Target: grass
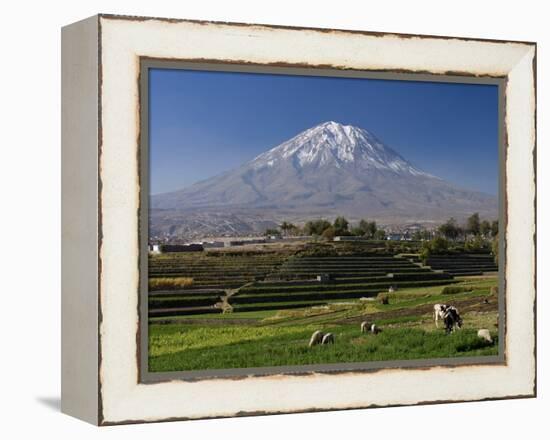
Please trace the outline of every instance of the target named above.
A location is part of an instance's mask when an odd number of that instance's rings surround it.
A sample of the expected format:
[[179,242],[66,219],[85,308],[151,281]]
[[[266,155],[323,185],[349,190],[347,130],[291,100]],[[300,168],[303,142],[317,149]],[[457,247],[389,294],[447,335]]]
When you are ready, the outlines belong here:
[[159,278],[149,278],[149,291],[158,290],[166,290],[179,289],[192,286],[193,284],[193,278],[185,277],[163,277]]
[[497,355],[497,344],[488,344],[477,338],[476,330],[467,329],[447,335],[442,331],[427,331],[419,329],[388,328],[378,335],[360,335],[358,325],[326,325],[321,328],[335,334],[336,344],[329,346],[308,347],[309,336],[320,327],[312,325],[278,327],[232,326],[206,327],[198,325],[160,325],[152,324],[149,329],[150,371],[178,371],[223,368],[244,368],[268,366],[301,365],[324,363],[356,362],[492,355]]
[[[252,320],[257,321],[272,317],[277,313],[277,310],[261,310],[257,311],[240,312],[236,311],[230,313],[208,314],[203,314],[187,315],[180,317],[186,321],[193,320],[200,321],[206,319],[210,321],[213,319],[226,321],[227,320]],[[153,323],[166,320],[166,318],[160,317],[151,317],[148,322]],[[175,316],[169,319],[177,322],[178,318],[179,317]]]
[[[496,341],[497,331],[495,325],[498,315],[495,306],[496,296],[490,292],[498,282],[496,276],[458,277],[446,280],[443,275],[382,253],[375,257],[372,253],[359,257],[353,254],[359,247],[354,244],[337,244],[323,257],[326,249],[321,246],[312,250],[309,258],[289,258],[289,254],[227,253],[157,257],[150,259],[152,272],[160,277],[150,279],[150,305],[152,309],[212,304],[224,295],[219,288],[239,287],[264,273],[272,281],[258,282],[245,288],[230,298],[233,313],[209,313],[204,309],[193,315],[154,317],[149,318],[149,358],[151,371],[174,371],[336,363],[496,355],[498,344],[486,344],[477,337],[477,328],[489,328]],[[449,302],[460,308],[464,319],[464,329],[449,335],[434,326],[432,304]],[[314,330],[330,331],[335,335],[336,343],[330,346],[307,347],[309,339]],[[378,335],[361,335],[358,323],[370,316],[384,330]],[[311,275],[325,272],[337,275],[328,283],[313,283]],[[388,298],[389,304],[382,304],[373,298],[378,293]],[[395,293],[386,292],[389,284],[399,287]],[[286,277],[297,278],[296,284],[282,280]],[[358,296],[373,296],[371,300],[360,301]],[[387,272],[395,273],[394,278],[384,277]]]

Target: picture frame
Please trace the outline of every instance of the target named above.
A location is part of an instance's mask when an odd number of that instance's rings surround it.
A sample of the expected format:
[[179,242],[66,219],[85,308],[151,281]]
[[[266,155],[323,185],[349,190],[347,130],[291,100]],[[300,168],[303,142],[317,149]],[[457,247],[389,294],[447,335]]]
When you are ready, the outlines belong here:
[[[62,28],[62,406],[63,412],[97,425],[209,418],[528,397],[536,396],[536,251],[535,247],[536,225],[536,43],[397,34],[107,15],[102,14]],[[399,79],[498,84],[501,94],[501,224],[501,283],[500,294],[499,357],[477,363],[474,359],[413,361],[389,364],[267,369],[253,373],[241,371],[195,373],[190,375],[149,373],[144,367],[147,363],[147,304],[144,287],[147,283],[146,239],[148,158],[146,144],[147,97],[143,73],[152,66],[182,66],[182,62],[209,70],[279,72],[337,76],[342,75],[379,78],[389,75]]]

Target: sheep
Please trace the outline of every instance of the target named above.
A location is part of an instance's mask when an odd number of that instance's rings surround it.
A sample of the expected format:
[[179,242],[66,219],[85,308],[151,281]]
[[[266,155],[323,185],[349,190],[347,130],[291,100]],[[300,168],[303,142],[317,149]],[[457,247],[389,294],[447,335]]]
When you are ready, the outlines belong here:
[[332,333],[328,333],[324,335],[321,342],[322,345],[330,344],[334,344],[334,337]]
[[493,342],[493,340],[488,329],[479,329],[477,334],[478,338],[482,339],[492,344]]
[[361,327],[361,333],[367,333],[370,331],[371,325],[372,324],[367,321],[363,321],[361,324],[360,329]]
[[382,331],[379,327],[374,324],[372,324],[370,328],[370,332],[373,334],[377,334],[381,332]]
[[323,337],[325,336],[321,331],[317,330],[312,335],[309,343],[309,347],[322,343]]
[[392,285],[392,286],[389,287],[388,292],[389,293],[394,293],[397,289],[397,287],[396,287]]

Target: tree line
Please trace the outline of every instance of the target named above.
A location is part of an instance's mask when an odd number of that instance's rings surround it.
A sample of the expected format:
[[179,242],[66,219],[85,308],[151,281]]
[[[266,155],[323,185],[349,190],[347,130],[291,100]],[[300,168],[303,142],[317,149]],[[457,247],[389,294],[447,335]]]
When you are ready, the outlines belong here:
[[375,221],[369,221],[365,219],[360,220],[357,226],[352,227],[347,219],[342,216],[337,216],[333,223],[325,219],[319,219],[307,221],[302,228],[284,220],[277,228],[268,228],[264,234],[268,236],[273,235],[299,235],[301,234],[315,236],[320,236],[328,240],[332,240],[336,236],[361,236],[367,239],[382,240],[386,239],[386,233],[383,229],[378,228]]
[[[319,236],[331,240],[336,236],[356,236],[374,240],[385,240],[387,235],[385,230],[377,226],[376,222],[363,219],[355,226],[351,226],[348,220],[342,216],[338,216],[332,223],[325,219],[309,220],[301,227],[284,220],[277,228],[270,228],[265,231],[265,236],[289,236],[304,235]],[[484,219],[480,219],[479,213],[473,213],[466,221],[464,225],[459,225],[455,219],[451,218],[434,230],[421,229],[413,232],[410,238],[416,241],[428,241],[437,238],[443,238],[452,242],[463,241],[475,245],[487,240],[493,239],[498,236],[498,220],[491,221]]]
[[487,238],[495,238],[498,234],[498,220],[489,221],[480,219],[479,213],[473,213],[467,220],[464,226],[460,226],[454,218],[451,218],[439,227],[437,231],[440,235],[449,240],[465,240],[469,236]]

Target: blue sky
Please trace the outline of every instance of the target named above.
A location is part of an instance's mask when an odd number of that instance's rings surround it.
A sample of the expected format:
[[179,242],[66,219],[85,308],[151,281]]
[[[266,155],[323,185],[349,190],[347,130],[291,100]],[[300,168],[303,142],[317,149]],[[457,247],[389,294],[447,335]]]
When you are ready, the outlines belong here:
[[312,126],[330,120],[365,128],[418,167],[464,188],[498,194],[498,86],[407,81],[337,78],[283,75],[214,72],[168,69],[150,69],[150,175],[151,195],[176,190],[238,166]]

